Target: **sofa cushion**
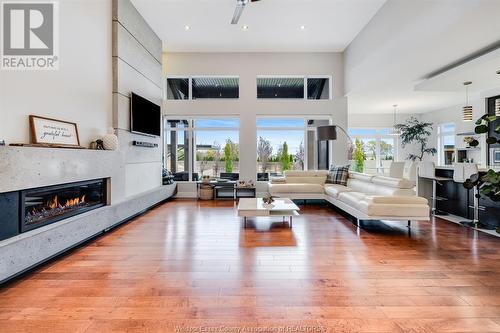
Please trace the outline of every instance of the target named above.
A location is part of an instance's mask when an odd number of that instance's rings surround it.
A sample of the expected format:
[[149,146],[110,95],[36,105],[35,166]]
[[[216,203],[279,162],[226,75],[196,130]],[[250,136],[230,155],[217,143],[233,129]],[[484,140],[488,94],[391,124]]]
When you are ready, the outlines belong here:
[[302,184],[287,183],[285,184],[269,184],[269,191],[271,194],[284,193],[319,193],[323,194],[324,190],[323,186],[319,184],[306,184],[302,183]]
[[411,181],[406,179],[400,178],[396,178],[381,176],[374,176],[371,181],[375,184],[391,187],[395,188],[406,189],[410,189],[414,187],[415,186],[414,182]]
[[334,184],[325,184],[324,189],[326,194],[334,198],[337,198],[340,193],[345,192],[350,192],[354,190],[350,188],[342,185]]
[[374,196],[372,197],[372,201],[373,203],[384,204],[428,204],[428,200],[426,198],[413,196]]
[[326,176],[328,172],[327,170],[306,170],[308,171],[300,170],[288,170],[284,173],[286,177],[326,177]]
[[279,183],[283,184],[281,183],[286,183],[286,177],[282,176],[273,176],[275,177],[271,177],[270,181],[271,183],[275,183],[277,184]]
[[413,188],[407,189],[403,189],[392,187],[376,184],[372,182],[367,182],[359,179],[353,178],[349,178],[347,186],[357,192],[361,192],[366,194],[380,196],[415,196],[415,192]]
[[349,178],[355,179],[359,179],[359,180],[367,182],[371,182],[371,181],[374,176],[372,175],[361,173],[351,171],[350,173],[349,171]]
[[377,197],[367,195],[363,193],[355,192],[343,192],[338,195],[338,200],[370,216],[397,217],[423,217],[428,215],[429,209],[426,199],[418,197],[385,197],[381,196]]
[[317,184],[322,185],[325,183],[326,177],[327,176],[323,177],[286,177],[286,183],[291,184]]
[[349,177],[349,165],[345,165],[347,166],[332,166],[328,172],[328,174],[325,183],[330,184],[337,184],[345,186],[347,186],[347,181]]
[[354,208],[358,209],[358,206],[361,202],[366,200],[367,195],[363,193],[359,192],[343,192],[338,194],[338,200],[339,200],[348,205],[353,207]]
[[424,217],[429,215],[429,206],[424,204],[379,204],[371,202],[368,202],[366,211],[363,212],[371,216],[396,217],[401,217],[405,218],[412,217]]

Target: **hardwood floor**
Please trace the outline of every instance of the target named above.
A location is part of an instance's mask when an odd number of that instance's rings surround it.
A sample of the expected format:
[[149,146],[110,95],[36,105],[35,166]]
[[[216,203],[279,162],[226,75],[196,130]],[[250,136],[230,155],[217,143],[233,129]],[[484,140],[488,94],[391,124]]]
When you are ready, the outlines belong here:
[[177,200],[158,207],[129,223],[5,286],[0,289],[0,332],[202,332],[240,332],[237,328],[252,328],[254,332],[321,332],[500,332],[500,239],[471,231],[445,221],[414,223],[411,234],[407,232],[406,223],[368,223],[360,230],[329,207],[318,205],[301,206],[301,216],[295,219],[292,231],[280,222],[261,219],[245,230],[236,216],[232,202],[204,202]]

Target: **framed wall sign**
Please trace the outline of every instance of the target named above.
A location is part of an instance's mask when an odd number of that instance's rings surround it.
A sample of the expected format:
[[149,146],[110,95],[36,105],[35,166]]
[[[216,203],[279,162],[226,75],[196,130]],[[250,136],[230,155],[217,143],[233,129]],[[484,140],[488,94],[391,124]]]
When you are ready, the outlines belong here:
[[37,116],[31,115],[29,117],[31,136],[31,144],[37,144],[59,146],[72,146],[79,147],[80,145],[77,124],[75,123]]

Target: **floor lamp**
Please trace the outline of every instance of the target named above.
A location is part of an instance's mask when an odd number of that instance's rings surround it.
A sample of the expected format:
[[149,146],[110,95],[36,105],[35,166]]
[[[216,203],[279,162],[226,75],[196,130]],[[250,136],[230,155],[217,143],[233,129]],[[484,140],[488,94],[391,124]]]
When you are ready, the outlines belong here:
[[322,141],[337,140],[337,129],[344,133],[349,142],[348,155],[348,160],[352,159],[352,150],[354,146],[353,142],[347,131],[340,126],[336,125],[327,125],[325,126],[318,126],[317,129],[317,139],[318,141]]

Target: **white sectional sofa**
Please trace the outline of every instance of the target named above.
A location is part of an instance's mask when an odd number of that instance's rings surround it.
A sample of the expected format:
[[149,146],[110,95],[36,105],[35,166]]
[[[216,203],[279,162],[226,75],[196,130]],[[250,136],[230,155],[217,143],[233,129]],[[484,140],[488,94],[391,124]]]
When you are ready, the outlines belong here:
[[410,180],[351,172],[346,186],[325,183],[328,171],[286,171],[284,177],[271,180],[268,185],[268,190],[271,195],[279,197],[285,197],[293,199],[324,199],[356,218],[358,222],[362,220],[381,220],[408,221],[408,225],[414,220],[426,221],[430,220],[429,208],[427,199],[415,196],[414,182]]

